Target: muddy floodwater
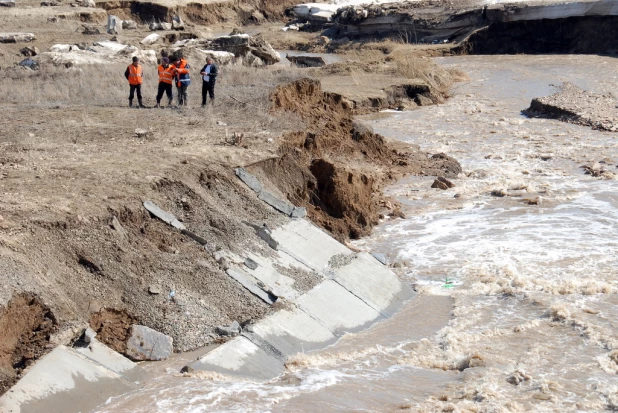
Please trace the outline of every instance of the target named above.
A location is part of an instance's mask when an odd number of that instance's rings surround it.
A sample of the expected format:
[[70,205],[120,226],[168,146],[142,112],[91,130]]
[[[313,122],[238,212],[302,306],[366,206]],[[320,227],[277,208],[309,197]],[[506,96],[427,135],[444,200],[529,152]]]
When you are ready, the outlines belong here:
[[[380,114],[367,119],[378,133],[418,145],[430,153],[446,153],[461,161],[464,172],[449,190],[430,189],[433,177],[407,178],[387,190],[403,204],[407,218],[383,221],[370,237],[355,243],[358,248],[386,253],[390,260],[404,265],[396,270],[418,289],[419,295],[395,316],[361,333],[348,335],[328,349],[295,357],[283,378],[260,384],[210,375],[183,377],[177,373],[184,360],[147,365],[153,377],[139,392],[112,399],[98,412],[275,412],[384,411],[562,412],[618,411],[618,168],[618,135],[545,119],[529,119],[519,114],[533,98],[554,92],[554,86],[566,80],[591,91],[618,94],[618,59],[592,56],[474,56],[437,59],[441,64],[457,66],[469,74],[470,81],[457,85],[448,103],[409,112]],[[587,176],[580,166],[600,163],[609,172],[600,177]]]

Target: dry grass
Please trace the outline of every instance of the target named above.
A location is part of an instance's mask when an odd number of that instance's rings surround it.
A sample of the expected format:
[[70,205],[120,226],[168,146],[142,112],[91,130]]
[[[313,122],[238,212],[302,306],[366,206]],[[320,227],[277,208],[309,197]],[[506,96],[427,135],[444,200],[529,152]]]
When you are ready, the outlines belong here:
[[[9,71],[0,80],[0,92],[4,98],[4,104],[24,105],[44,108],[57,107],[83,106],[112,108],[128,106],[129,87],[123,73],[127,65],[121,63],[104,65],[85,65],[78,68],[44,67],[38,71],[31,71],[24,69]],[[216,89],[216,105],[208,108],[208,119],[244,127],[245,130],[261,130],[268,129],[274,132],[291,128],[297,124],[298,120],[287,115],[284,117],[271,115],[269,96],[272,88],[281,83],[286,83],[302,77],[302,73],[296,68],[277,68],[271,67],[258,69],[239,66],[221,67]],[[204,123],[204,112],[201,108],[201,79],[194,75],[189,90],[189,108],[182,110],[184,116],[195,117],[194,122]],[[157,75],[154,66],[144,66],[145,78],[142,90],[145,105],[152,106],[156,103],[157,83]],[[161,117],[168,117],[170,112],[161,112]],[[164,106],[167,102],[165,95],[161,101]],[[176,100],[176,91],[174,87],[174,97]]]

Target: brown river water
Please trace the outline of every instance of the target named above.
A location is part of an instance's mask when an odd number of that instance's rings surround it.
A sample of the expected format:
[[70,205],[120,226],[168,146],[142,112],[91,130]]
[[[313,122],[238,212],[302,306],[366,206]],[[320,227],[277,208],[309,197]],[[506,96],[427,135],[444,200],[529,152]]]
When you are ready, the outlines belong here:
[[[202,412],[385,412],[396,411],[437,412],[591,412],[618,411],[618,181],[610,174],[602,178],[585,175],[581,165],[604,161],[607,169],[618,174],[618,135],[545,119],[528,119],[520,114],[532,98],[552,93],[561,82],[570,81],[584,89],[618,95],[618,58],[591,56],[472,56],[436,59],[440,64],[456,66],[468,73],[470,81],[457,84],[448,103],[409,112],[383,113],[365,119],[382,135],[412,143],[431,153],[445,152],[461,162],[464,172],[449,190],[430,189],[433,177],[408,177],[387,190],[403,204],[407,218],[383,221],[371,236],[355,243],[358,248],[386,253],[390,260],[405,263],[400,270],[403,279],[415,285],[420,294],[396,315],[360,333],[348,335],[327,349],[295,357],[284,376],[267,383],[256,383],[209,374],[185,378],[177,372],[193,355],[182,355],[162,363],[145,365],[153,377],[137,392],[111,399],[97,413],[145,412],[193,413]],[[514,196],[492,197],[491,191],[503,191]]]

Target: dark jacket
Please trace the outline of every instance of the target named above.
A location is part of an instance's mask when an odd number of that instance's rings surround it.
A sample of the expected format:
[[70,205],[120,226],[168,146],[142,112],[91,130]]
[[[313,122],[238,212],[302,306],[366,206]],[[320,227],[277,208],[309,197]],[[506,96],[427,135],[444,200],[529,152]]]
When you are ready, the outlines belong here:
[[[218,69],[216,65],[216,64],[213,63],[211,66],[211,73],[209,74],[210,78],[210,81],[216,81],[216,78],[218,73]],[[207,63],[202,69],[200,72],[205,72],[208,65]]]

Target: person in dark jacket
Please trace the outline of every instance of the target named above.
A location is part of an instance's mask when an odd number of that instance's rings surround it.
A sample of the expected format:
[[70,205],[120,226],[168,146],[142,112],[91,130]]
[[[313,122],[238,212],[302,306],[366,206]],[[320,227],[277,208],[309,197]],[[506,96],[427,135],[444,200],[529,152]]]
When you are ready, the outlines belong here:
[[202,107],[205,107],[207,102],[207,96],[208,94],[213,105],[215,97],[214,91],[218,69],[214,63],[212,58],[208,56],[206,64],[203,68],[200,73],[202,76],[203,81],[202,90]]

